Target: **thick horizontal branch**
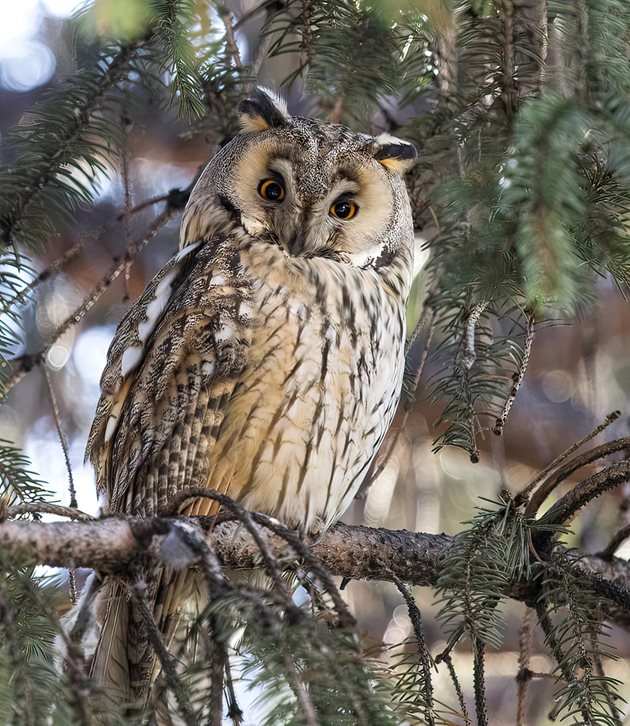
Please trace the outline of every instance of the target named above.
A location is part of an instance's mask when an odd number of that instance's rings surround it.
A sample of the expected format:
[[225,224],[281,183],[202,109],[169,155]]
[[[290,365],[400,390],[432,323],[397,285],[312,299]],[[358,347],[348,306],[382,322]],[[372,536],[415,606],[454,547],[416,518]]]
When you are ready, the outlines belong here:
[[[110,572],[123,569],[133,560],[143,556],[162,558],[162,545],[177,518],[111,518],[88,522],[58,522],[50,523],[18,521],[0,521],[0,548],[4,554],[21,562],[63,567],[88,567]],[[312,546],[312,551],[334,575],[355,579],[393,580],[393,576],[415,585],[432,585],[436,582],[440,559],[452,542],[452,538],[445,535],[432,535],[337,524]],[[222,522],[211,528],[204,528],[204,538],[225,565],[231,568],[252,568],[260,562],[260,549],[238,522]],[[291,549],[287,542],[272,533],[261,530],[271,552],[276,558],[287,557]]]
[[[193,523],[190,518],[112,518],[91,521],[45,523],[8,520],[0,523],[0,550],[4,556],[23,564],[38,564],[63,567],[87,567],[110,573],[123,570],[133,561],[145,557],[157,559],[183,558],[176,534],[178,523],[198,527],[208,545],[214,550],[224,565],[230,568],[253,568],[261,563],[260,549],[240,522],[229,521],[210,526],[202,517]],[[454,538],[447,535],[438,535],[338,524],[311,545],[312,553],[321,560],[332,575],[358,580],[402,581],[417,586],[434,586]],[[617,558],[609,560],[594,555],[580,558],[579,565],[586,575],[619,588],[630,589],[630,564]],[[291,556],[291,546],[282,538],[262,528],[259,534],[265,541],[269,551],[276,559]],[[513,583],[509,595],[515,599],[532,602],[536,596],[528,582]],[[608,614],[621,625],[630,625],[630,611],[623,607]]]

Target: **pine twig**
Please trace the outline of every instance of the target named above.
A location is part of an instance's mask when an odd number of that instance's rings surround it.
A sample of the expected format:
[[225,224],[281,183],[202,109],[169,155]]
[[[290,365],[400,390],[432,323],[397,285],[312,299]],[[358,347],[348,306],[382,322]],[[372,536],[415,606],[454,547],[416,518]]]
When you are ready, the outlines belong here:
[[464,352],[461,359],[462,366],[467,372],[471,369],[476,359],[475,342],[475,329],[488,303],[484,301],[476,304],[469,313],[466,319],[464,340],[465,344]]
[[[573,444],[542,470],[516,497],[521,501],[525,501],[533,490],[541,481],[545,480],[547,476],[569,458],[571,454],[600,433],[620,417],[622,411],[616,410],[608,415],[603,423],[599,425],[585,436]],[[527,516],[531,516],[532,512],[535,512],[549,494],[551,490],[548,491],[544,484],[535,494],[527,508]]]
[[4,631],[3,640],[6,644],[11,667],[16,698],[16,703],[19,703],[20,710],[25,724],[34,726],[37,722],[35,716],[31,686],[24,674],[21,649],[17,637],[17,629],[9,599],[5,592],[0,588],[0,631]]
[[485,644],[478,637],[473,637],[473,677],[475,704],[478,726],[488,726],[488,712],[485,688]]
[[513,384],[505,403],[501,415],[497,418],[492,432],[499,437],[503,434],[504,428],[511,409],[515,401],[523,381],[529,362],[534,336],[534,316],[531,312],[528,317],[523,357],[517,371],[512,375]]
[[526,714],[525,710],[528,685],[532,677],[532,672],[529,667],[532,641],[532,627],[531,618],[532,610],[528,606],[519,633],[519,669],[516,677],[517,685],[517,703],[516,726],[525,726],[525,718]]
[[69,125],[54,154],[34,167],[30,185],[18,198],[12,206],[10,217],[1,221],[2,239],[7,244],[11,243],[12,236],[24,215],[28,206],[37,195],[45,188],[54,176],[58,168],[64,163],[69,149],[74,140],[78,139],[85,128],[86,123],[98,107],[99,103],[103,97],[125,74],[139,47],[138,42],[123,46],[120,50],[111,60],[107,69],[93,85],[93,93],[87,106],[81,109],[77,109],[73,123]]
[[436,664],[439,662],[443,662],[447,664],[447,669],[457,697],[461,713],[464,720],[465,726],[471,726],[472,724],[468,711],[462,688],[455,670],[450,653],[444,653],[436,659]]
[[227,717],[232,720],[232,726],[241,726],[243,722],[243,712],[238,703],[235,692],[231,671],[230,662],[228,657],[225,666],[225,675],[227,707]]
[[228,657],[224,643],[216,636],[216,619],[213,617],[209,623],[210,633],[208,640],[210,641],[209,646],[211,650],[210,683],[208,702],[208,717],[206,722],[206,726],[221,726],[223,722],[223,695],[225,676],[225,671],[228,661]]
[[[231,499],[228,505],[225,499],[223,505],[229,508],[232,514],[240,521],[259,547],[264,566],[277,591],[285,595],[290,600],[289,587],[287,582],[283,578],[277,563],[255,524],[250,512],[239,506],[235,506]],[[191,488],[177,492],[171,503],[171,512],[180,511],[183,504],[190,499],[201,496],[221,501],[221,494],[212,490],[208,490],[202,495],[200,488]]]
[[142,237],[135,241],[122,257],[115,259],[111,267],[100,279],[81,303],[55,330],[45,346],[37,353],[23,356],[16,358],[12,361],[16,365],[13,374],[7,381],[5,388],[6,392],[10,391],[28,373],[36,366],[42,365],[48,353],[56,341],[71,328],[78,323],[108,289],[112,283],[125,269],[127,264],[132,262],[157,233],[162,229],[175,213],[175,209],[168,205],[165,209],[155,218]]
[[[272,518],[257,512],[250,512],[226,495],[212,489],[201,487],[191,487],[180,491],[172,499],[167,514],[179,511],[183,503],[192,498],[203,497],[211,499],[220,503],[222,507],[229,510],[245,527],[258,546],[262,540],[260,533],[252,524],[257,524],[270,531],[285,541],[304,562],[307,567],[320,581],[332,600],[339,616],[340,624],[352,627],[355,622],[326,568],[322,565],[318,558],[313,556],[311,548],[303,542],[296,532],[282,525]],[[264,542],[261,552],[266,569],[272,578],[281,577],[273,556]],[[280,587],[281,592],[286,590],[286,584]]]
[[435,720],[433,715],[434,703],[434,696],[431,675],[431,660],[425,636],[421,611],[411,593],[404,583],[397,577],[393,575],[393,580],[398,590],[402,596],[407,606],[409,616],[414,632],[419,656],[423,674],[424,690],[426,699],[425,710],[425,718],[428,726],[435,726]]
[[614,534],[606,548],[600,553],[600,557],[605,560],[610,561],[621,544],[630,537],[630,523],[621,528]]
[[590,630],[591,647],[590,654],[593,661],[593,669],[604,690],[606,700],[610,709],[611,714],[615,718],[618,725],[621,726],[623,717],[616,703],[616,695],[612,692],[606,677],[599,648],[598,636],[601,632],[601,624]]
[[132,585],[123,581],[130,595],[133,599],[145,623],[151,644],[160,662],[162,672],[178,703],[179,709],[186,726],[199,726],[190,707],[191,699],[186,687],[181,681],[177,673],[175,661],[165,645],[162,635],[156,623],[147,601],[146,586],[136,583]]
[[[552,622],[547,609],[547,603],[546,599],[540,598],[536,605],[537,618],[545,637],[545,642],[549,648],[556,662],[564,680],[568,684],[575,678],[572,670],[567,664],[565,656],[561,645],[556,636]],[[556,708],[561,708],[561,703],[559,702]],[[554,716],[551,720],[555,720]]]

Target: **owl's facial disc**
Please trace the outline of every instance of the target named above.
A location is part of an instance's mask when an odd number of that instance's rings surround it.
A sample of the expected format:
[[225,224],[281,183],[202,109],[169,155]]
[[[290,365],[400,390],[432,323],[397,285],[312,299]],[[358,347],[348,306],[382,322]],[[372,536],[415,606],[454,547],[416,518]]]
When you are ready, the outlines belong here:
[[336,148],[329,154],[312,154],[298,144],[282,141],[273,134],[261,134],[241,156],[234,168],[233,201],[239,210],[242,225],[251,235],[279,245],[291,256],[341,258],[354,263],[354,256],[358,254],[357,265],[380,255],[386,227],[393,211],[393,194],[387,171],[367,154],[349,150],[342,154]]
[[285,104],[267,89],[254,89],[250,98],[242,102],[239,108],[242,133],[225,146],[210,163],[192,193],[182,227],[182,244],[224,228],[227,214],[232,223],[240,224],[252,237],[278,245],[289,255],[299,257],[327,257],[358,266],[368,266],[394,245],[413,243],[412,221],[403,175],[413,162],[417,153],[411,144],[390,136],[374,137],[354,132],[343,126],[289,115]]

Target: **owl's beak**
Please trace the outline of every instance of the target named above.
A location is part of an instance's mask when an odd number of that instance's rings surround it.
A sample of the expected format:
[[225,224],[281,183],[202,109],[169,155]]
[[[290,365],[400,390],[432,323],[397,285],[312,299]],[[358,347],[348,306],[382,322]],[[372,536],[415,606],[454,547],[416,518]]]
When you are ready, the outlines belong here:
[[298,256],[303,252],[305,240],[304,232],[301,227],[290,221],[286,221],[284,224],[280,225],[277,232],[279,241],[282,247],[292,256]]
[[287,240],[286,248],[290,255],[294,256],[298,256],[303,250],[303,246],[302,235],[300,232],[296,232],[289,240]]

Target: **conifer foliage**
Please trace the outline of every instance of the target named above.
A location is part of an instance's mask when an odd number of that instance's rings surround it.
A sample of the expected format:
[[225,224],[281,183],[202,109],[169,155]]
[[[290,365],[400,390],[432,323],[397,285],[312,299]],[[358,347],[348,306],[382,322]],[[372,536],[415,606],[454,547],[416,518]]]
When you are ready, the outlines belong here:
[[[416,226],[431,253],[423,282],[424,310],[410,328],[407,395],[428,397],[439,408],[433,448],[460,447],[476,463],[483,435],[502,435],[526,372],[537,330],[560,319],[572,323],[596,295],[600,278],[614,280],[622,300],[630,288],[630,4],[623,0],[297,0],[242,3],[184,0],[93,0],[68,23],[77,55],[77,70],[53,84],[2,141],[0,179],[0,392],[4,396],[35,368],[45,370],[49,346],[83,318],[150,241],[183,208],[193,184],[121,212],[125,224],[140,209],[155,208],[153,219],[35,354],[13,356],[24,311],[45,279],[59,273],[88,241],[36,275],[30,263],[95,200],[102,177],[120,170],[125,185],[128,132],[150,102],[177,133],[216,149],[235,133],[237,101],[275,64],[287,72],[278,82],[301,111],[370,132],[389,131],[416,143],[420,158],[408,178]],[[155,637],[162,670],[151,705],[112,704],[87,675],[89,612],[80,610],[74,629],[60,627],[59,587],[36,572],[32,563],[0,558],[0,722],[13,724],[172,723],[250,723],[241,706],[234,669],[257,697],[266,724],[490,724],[486,691],[486,653],[503,646],[503,606],[511,596],[524,601],[544,636],[556,685],[552,716],[570,723],[622,724],[624,709],[617,682],[605,673],[613,652],[606,641],[608,619],[628,623],[630,592],[593,574],[569,545],[568,521],[590,501],[630,479],[626,438],[585,450],[589,435],[556,460],[519,493],[505,492],[472,514],[439,567],[435,590],[445,642],[440,653],[430,651],[414,593],[394,573],[391,577],[409,611],[414,636],[387,653],[369,654],[330,575],[296,534],[223,498],[222,503],[261,546],[260,563],[274,588],[229,580],[213,550],[183,527],[180,533],[211,597],[208,607],[185,622],[170,651]],[[44,512],[88,520],[88,516],[58,507],[13,442],[0,440],[0,519],[39,519]],[[461,643],[469,644],[473,686],[469,703],[452,654]],[[517,720],[522,726],[527,685],[533,676],[522,646]],[[267,529],[286,542],[290,556],[276,559],[265,547],[258,531]],[[576,472],[593,465],[601,467],[561,497],[556,489]],[[419,394],[416,390],[428,343],[432,373]],[[446,673],[452,699],[437,698],[434,680]],[[65,441],[48,376],[53,421]],[[129,596],[142,601],[142,589],[128,577]],[[299,598],[287,583],[285,570],[299,586]],[[545,514],[539,513],[552,494],[558,500]],[[615,412],[593,435],[618,418]]]

